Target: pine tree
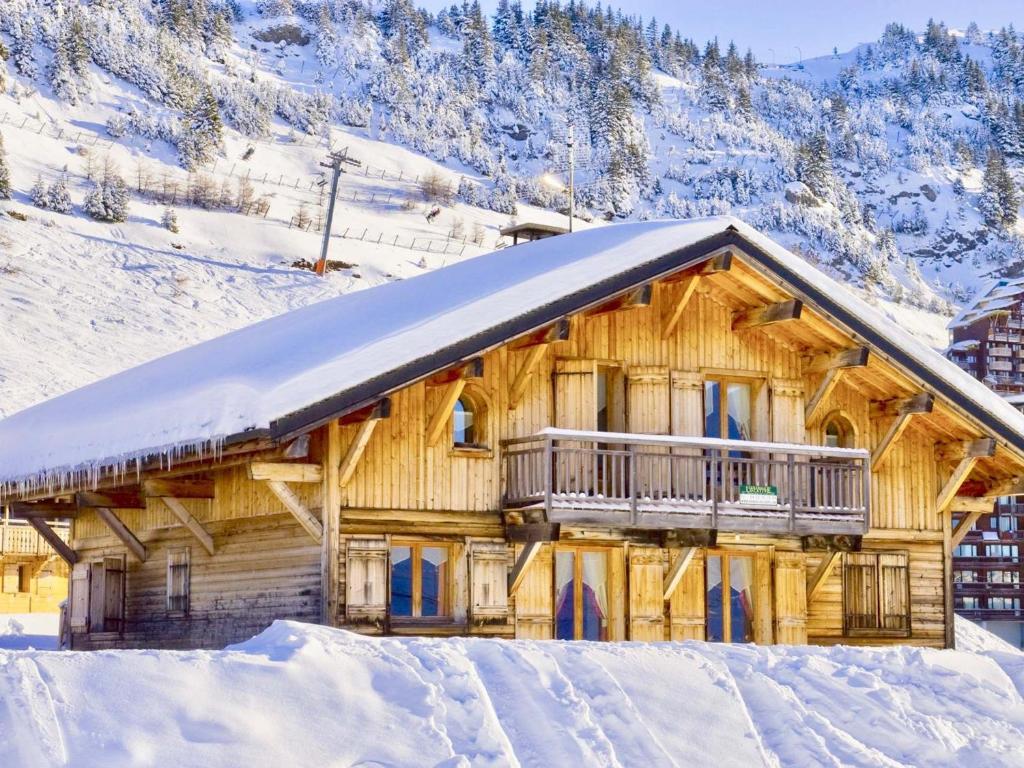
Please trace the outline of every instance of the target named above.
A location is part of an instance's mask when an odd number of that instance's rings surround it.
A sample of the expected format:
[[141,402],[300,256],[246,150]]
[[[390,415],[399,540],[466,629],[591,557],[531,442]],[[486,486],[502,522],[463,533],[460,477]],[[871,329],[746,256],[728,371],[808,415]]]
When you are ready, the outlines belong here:
[[804,183],[818,196],[822,198],[828,197],[833,185],[832,162],[827,137],[823,131],[819,131],[798,148],[798,157],[797,170],[798,178]]
[[16,70],[28,79],[35,79],[38,75],[38,69],[34,54],[34,47],[37,36],[36,28],[30,17],[26,17],[15,27],[16,31],[14,40],[12,56]]
[[34,206],[45,210],[48,206],[47,187],[41,175],[37,175],[35,182],[29,193],[30,198]]
[[73,206],[68,189],[66,176],[62,175],[48,189],[46,195],[48,208],[58,213],[64,214],[68,214],[72,212]]
[[53,58],[48,69],[49,82],[56,96],[62,100],[72,104],[78,103],[78,90],[68,48],[67,38],[62,35],[57,39]]
[[108,161],[101,179],[87,195],[83,205],[83,210],[95,220],[107,222],[122,222],[127,220],[130,197],[128,186],[115,167]]
[[7,162],[7,158],[2,134],[0,134],[0,199],[11,199],[12,192],[11,188],[10,171]]
[[175,209],[171,207],[165,207],[161,220],[161,224],[164,228],[173,233],[179,233],[180,229],[178,224],[177,215]]
[[193,169],[210,161],[222,145],[223,126],[217,102],[209,85],[204,85],[192,109],[188,112],[184,129],[178,145],[182,165],[189,169]]
[[1004,229],[1013,226],[1017,221],[1020,202],[1015,183],[1006,166],[1005,158],[998,148],[992,147],[988,152],[983,179],[983,186],[980,204],[986,223],[995,228]]

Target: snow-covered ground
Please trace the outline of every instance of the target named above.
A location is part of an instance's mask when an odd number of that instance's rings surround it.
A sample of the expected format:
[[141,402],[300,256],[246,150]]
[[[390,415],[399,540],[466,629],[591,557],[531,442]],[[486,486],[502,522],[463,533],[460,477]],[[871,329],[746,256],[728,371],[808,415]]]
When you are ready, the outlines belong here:
[[217,652],[102,652],[90,653],[0,652],[0,765],[39,766],[177,765],[182,766],[653,766],[1019,766],[1024,764],[1024,655],[973,625],[958,619],[959,650],[728,646],[691,642],[681,644],[514,642],[480,639],[375,639],[315,626],[280,621],[249,642]]
[[6,614],[0,613],[0,649],[11,650],[24,650],[28,649],[45,650],[56,649],[59,624],[59,615],[54,613]]

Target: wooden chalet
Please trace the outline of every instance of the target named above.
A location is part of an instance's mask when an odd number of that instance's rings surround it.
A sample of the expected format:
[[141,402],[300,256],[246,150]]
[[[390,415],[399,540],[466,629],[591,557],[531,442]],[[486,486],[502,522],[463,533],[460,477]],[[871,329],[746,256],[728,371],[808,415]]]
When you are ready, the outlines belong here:
[[[12,519],[9,511],[0,511],[0,614],[55,613],[67,595],[68,567],[50,543],[34,526],[32,521]],[[66,543],[69,538],[69,524],[64,521],[53,521],[44,532],[48,536],[52,535]]]
[[365,633],[609,640],[954,645],[951,552],[992,499],[1018,490],[1024,477],[1024,415],[799,258],[732,217],[609,226],[506,249],[408,280],[333,299],[195,346],[14,415],[0,423],[0,484],[13,513],[43,529],[48,518],[72,518],[70,543],[52,543],[73,568],[66,622],[70,647],[213,647],[244,639],[278,618],[320,622]]

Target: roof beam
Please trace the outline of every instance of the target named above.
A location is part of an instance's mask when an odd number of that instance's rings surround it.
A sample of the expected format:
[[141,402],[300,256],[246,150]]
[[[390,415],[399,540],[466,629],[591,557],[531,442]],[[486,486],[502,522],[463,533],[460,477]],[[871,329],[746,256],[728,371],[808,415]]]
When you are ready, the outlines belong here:
[[54,519],[75,518],[78,514],[78,507],[73,504],[53,502],[13,502],[10,507],[12,517],[31,520],[32,518],[47,519]]
[[323,526],[284,481],[270,479],[265,481],[267,486],[270,490],[317,543],[322,543],[323,535]]
[[960,461],[937,496],[935,504],[936,510],[940,515],[946,511],[964,482],[973,470],[979,459],[977,456],[965,456]]
[[984,513],[991,512],[995,503],[995,497],[985,497],[963,496],[959,495],[955,496],[949,507],[951,513],[962,513],[966,514],[976,512]]
[[322,479],[322,468],[320,464],[302,463],[251,462],[249,466],[249,477],[253,480],[305,483],[320,483]]
[[694,294],[701,278],[701,274],[692,274],[687,277],[682,284],[681,292],[677,300],[670,306],[666,307],[662,320],[662,339],[668,339],[673,334],[690,300]]
[[385,397],[369,405],[340,417],[338,420],[339,426],[344,426],[361,423],[367,420],[387,418],[390,416],[392,403],[390,397]]
[[197,480],[151,478],[142,481],[142,497],[152,498],[173,497],[180,499],[214,499],[214,480],[203,479]]
[[508,403],[509,410],[514,410],[518,405],[524,394],[529,381],[537,367],[544,358],[549,348],[549,344],[540,344],[530,347],[509,388]]
[[1024,495],[1024,478],[1018,477],[1013,477],[993,484],[985,488],[981,496],[987,498],[995,498],[1005,496],[1013,496]]
[[77,552],[61,539],[59,535],[40,517],[32,516],[27,518],[28,522],[47,543],[70,565],[75,565],[79,559]]
[[868,347],[864,346],[846,349],[831,353],[823,353],[809,358],[804,368],[804,374],[810,374],[826,372],[830,370],[867,366],[870,359],[870,351]]
[[75,497],[77,506],[82,509],[95,508],[146,509],[146,502],[138,492],[112,491],[102,493],[85,491],[76,493]]
[[95,512],[111,531],[125,546],[139,562],[145,562],[147,558],[147,549],[111,509],[104,507],[95,507]]
[[568,341],[570,333],[570,323],[569,318],[563,317],[553,323],[518,338],[510,343],[509,350],[517,351],[541,344],[548,344],[560,341]]
[[653,292],[653,285],[649,283],[625,293],[586,311],[584,316],[589,318],[621,310],[650,306]]
[[969,456],[978,457],[990,457],[994,455],[997,446],[994,438],[984,437],[971,440],[936,445],[936,459],[940,461],[955,461]]
[[802,311],[802,301],[798,299],[792,299],[746,310],[736,313],[733,318],[732,327],[733,331],[752,329],[799,319]]
[[185,507],[178,498],[171,496],[161,496],[160,501],[169,509],[200,543],[210,556],[215,555],[215,546],[213,538],[205,528]]
[[697,551],[697,547],[686,547],[679,550],[674,559],[668,572],[665,577],[663,587],[663,599],[668,601],[685,574]]
[[837,565],[843,552],[838,551],[825,552],[815,571],[807,575],[806,592],[806,601],[808,605],[814,599],[824,586]]
[[669,283],[683,281],[690,276],[695,274],[705,276],[723,272],[730,272],[732,265],[733,253],[730,249],[713,256],[705,261],[695,269],[686,269],[670,275],[663,278],[662,282]]
[[439,387],[444,386],[458,379],[469,379],[482,378],[484,374],[484,362],[482,357],[476,357],[428,377],[425,383],[429,387]]
[[911,418],[916,415],[931,412],[934,405],[934,397],[928,393],[921,393],[910,398],[895,402],[896,415],[888,430],[872,453],[871,462],[872,471],[878,471],[885,462],[898,440],[909,425]]

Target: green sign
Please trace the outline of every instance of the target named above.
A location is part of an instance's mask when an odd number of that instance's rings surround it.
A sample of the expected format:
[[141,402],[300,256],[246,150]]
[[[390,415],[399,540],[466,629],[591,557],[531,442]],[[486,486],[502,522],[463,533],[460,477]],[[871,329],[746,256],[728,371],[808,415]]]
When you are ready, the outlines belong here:
[[740,485],[740,496],[739,500],[741,504],[750,505],[778,505],[778,487],[771,485]]

